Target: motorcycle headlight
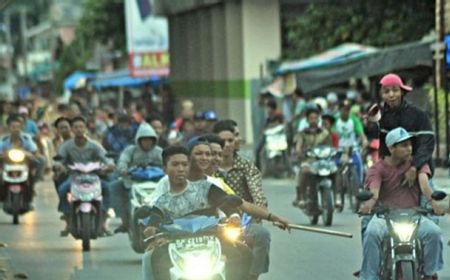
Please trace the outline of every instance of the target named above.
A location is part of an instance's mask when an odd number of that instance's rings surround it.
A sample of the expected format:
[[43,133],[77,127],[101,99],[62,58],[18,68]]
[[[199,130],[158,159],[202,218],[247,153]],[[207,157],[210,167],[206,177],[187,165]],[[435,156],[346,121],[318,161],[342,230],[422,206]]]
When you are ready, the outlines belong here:
[[153,189],[142,189],[136,188],[134,189],[136,197],[140,205],[148,205],[151,201],[151,195],[153,191]]
[[205,248],[200,250],[192,250],[184,252],[181,252],[174,248],[169,251],[170,256],[173,264],[182,272],[185,279],[207,279],[215,274],[215,269],[217,265],[220,260],[221,254],[220,245],[216,244],[214,246]]
[[391,221],[394,231],[398,237],[401,242],[409,242],[414,232],[417,225],[416,223],[397,223],[393,221]]
[[17,162],[15,163],[22,162],[25,158],[25,153],[22,151],[17,149],[13,149],[8,152],[8,158],[13,162]]
[[87,193],[79,193],[78,195],[80,200],[83,201],[92,201],[94,199],[95,195],[95,193],[91,192]]
[[226,239],[231,242],[236,242],[240,238],[242,233],[242,229],[240,227],[230,226],[226,226],[223,230],[223,234]]
[[327,176],[331,174],[331,170],[327,168],[322,168],[318,170],[318,175],[321,176]]

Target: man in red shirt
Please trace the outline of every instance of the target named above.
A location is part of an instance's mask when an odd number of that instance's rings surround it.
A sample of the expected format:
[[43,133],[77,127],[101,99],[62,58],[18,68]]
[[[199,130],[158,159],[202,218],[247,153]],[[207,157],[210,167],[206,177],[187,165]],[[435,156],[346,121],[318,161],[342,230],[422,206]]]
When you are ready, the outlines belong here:
[[[369,169],[365,184],[368,189],[374,194],[372,198],[363,205],[361,212],[369,214],[374,206],[380,203],[392,209],[414,208],[419,206],[419,200],[420,196],[424,196],[430,202],[435,213],[439,214],[443,212],[431,198],[432,191],[428,182],[431,171],[427,164],[423,165],[418,172],[418,178],[412,186],[409,186],[405,178],[405,172],[411,167],[412,161],[412,145],[411,138],[414,137],[401,127],[397,127],[389,132],[386,136],[385,141],[390,153],[390,155],[377,162]],[[374,280],[379,279],[381,249],[381,245],[384,237],[387,233],[387,227],[385,219],[380,218],[375,215],[371,218],[363,237],[363,261],[360,278],[366,280]],[[442,234],[440,228],[432,221],[428,218],[423,216],[417,234],[423,245],[424,265],[423,271],[425,275],[424,280],[431,280],[433,275],[443,267],[442,250],[443,246],[442,241]]]

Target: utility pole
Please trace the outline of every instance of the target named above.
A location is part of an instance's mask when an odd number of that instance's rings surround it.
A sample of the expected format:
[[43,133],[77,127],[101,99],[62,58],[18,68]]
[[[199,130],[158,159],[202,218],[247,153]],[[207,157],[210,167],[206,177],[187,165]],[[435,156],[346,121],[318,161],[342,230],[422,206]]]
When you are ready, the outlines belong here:
[[20,24],[21,34],[22,44],[22,48],[21,53],[22,51],[22,57],[24,73],[25,78],[28,77],[28,40],[26,34],[27,30],[26,21],[27,12],[26,7],[22,7],[20,10]]

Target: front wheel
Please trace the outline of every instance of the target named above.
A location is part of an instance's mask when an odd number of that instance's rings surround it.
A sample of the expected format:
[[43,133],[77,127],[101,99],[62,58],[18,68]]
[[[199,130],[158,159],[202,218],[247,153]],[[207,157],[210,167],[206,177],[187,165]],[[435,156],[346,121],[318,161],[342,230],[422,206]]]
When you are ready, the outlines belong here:
[[92,228],[91,227],[91,217],[90,213],[82,213],[81,216],[81,233],[82,245],[83,251],[89,251],[90,249],[90,241]]
[[421,278],[419,274],[416,270],[413,262],[406,261],[402,261],[402,262],[397,263],[397,274],[395,279],[400,280],[407,279],[416,280],[420,280]]
[[334,206],[333,201],[334,201],[332,189],[323,189],[321,192],[322,216],[323,222],[325,226],[331,226],[333,219]]

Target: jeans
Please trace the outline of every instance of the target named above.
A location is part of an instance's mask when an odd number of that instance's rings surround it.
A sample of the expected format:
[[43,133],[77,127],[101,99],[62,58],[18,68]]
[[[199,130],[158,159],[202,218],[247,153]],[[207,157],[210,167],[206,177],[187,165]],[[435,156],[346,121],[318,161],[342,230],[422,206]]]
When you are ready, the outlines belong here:
[[[70,191],[71,186],[71,182],[70,178],[68,178],[59,186],[58,190],[59,202],[58,207],[58,211],[64,214],[69,214],[70,212],[70,205],[68,200],[67,199],[67,195]],[[104,211],[108,210],[110,206],[109,184],[109,182],[102,180],[101,179],[101,184],[103,200],[102,207]]]
[[[382,252],[382,248],[381,248],[384,237],[388,234],[388,231],[385,219],[379,218],[377,216],[373,216],[368,225],[363,240],[363,260],[360,279],[365,280],[378,280],[380,268]],[[443,259],[442,252],[443,248],[442,235],[440,228],[432,221],[426,217],[422,217],[417,234],[422,243],[423,249],[424,265],[423,271],[425,275],[429,276],[443,268]]]
[[269,259],[270,245],[271,239],[270,232],[260,224],[251,224],[246,230],[244,239],[247,244],[250,248],[253,254],[253,258],[250,270],[250,273],[254,275],[258,275],[269,272]]
[[129,189],[125,188],[124,182],[121,180],[117,180],[113,182],[112,182],[110,186],[111,203],[117,216],[122,217],[122,221],[128,221],[129,219],[129,212],[128,210],[130,207]]
[[[244,245],[236,244],[234,245],[222,242],[222,252],[226,257],[227,262],[225,266],[226,268],[226,278],[232,280],[243,280],[248,278],[250,264],[252,258],[252,254],[248,248]],[[142,274],[144,280],[165,280],[169,279],[169,271],[172,266],[168,252],[168,246],[164,245],[155,249],[155,250],[146,252],[142,258]]]

